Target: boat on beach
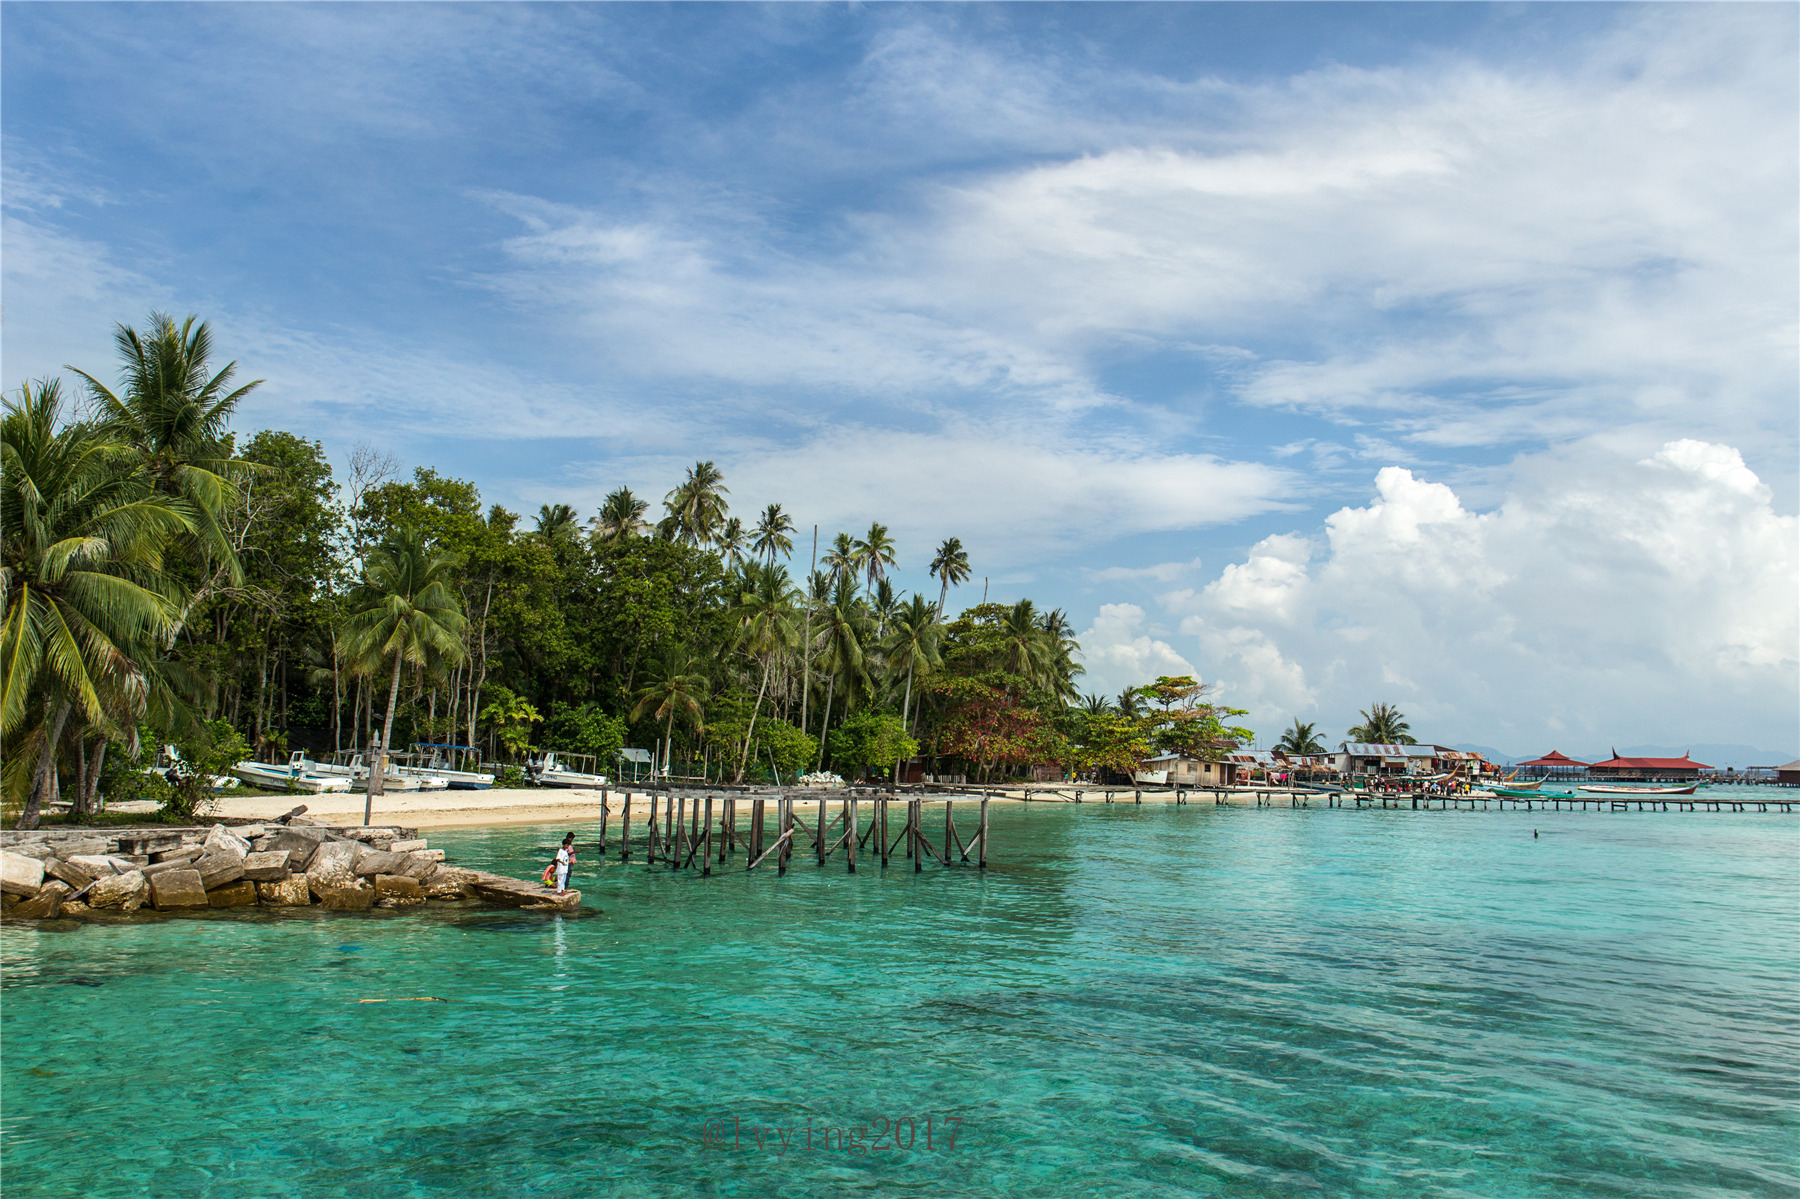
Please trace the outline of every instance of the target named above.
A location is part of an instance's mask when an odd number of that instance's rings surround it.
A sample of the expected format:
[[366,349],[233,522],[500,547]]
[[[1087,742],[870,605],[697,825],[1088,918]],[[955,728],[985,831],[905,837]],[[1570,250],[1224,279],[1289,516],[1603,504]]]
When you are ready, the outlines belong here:
[[586,771],[575,768],[582,765],[597,766],[597,758],[591,755],[571,754],[559,754],[554,751],[546,751],[538,760],[528,762],[525,768],[527,775],[539,786],[566,788],[602,787],[609,784],[606,777],[591,770]]
[[286,765],[245,760],[238,763],[231,772],[239,779],[254,786],[313,794],[351,790],[351,780],[346,776],[319,772],[317,763],[308,762],[302,751],[295,751]]
[[460,755],[479,755],[472,747],[434,743],[414,743],[407,768],[423,775],[441,778],[449,789],[464,790],[486,790],[493,786],[495,777],[489,772],[464,768],[473,760],[478,767],[478,759],[461,759]]

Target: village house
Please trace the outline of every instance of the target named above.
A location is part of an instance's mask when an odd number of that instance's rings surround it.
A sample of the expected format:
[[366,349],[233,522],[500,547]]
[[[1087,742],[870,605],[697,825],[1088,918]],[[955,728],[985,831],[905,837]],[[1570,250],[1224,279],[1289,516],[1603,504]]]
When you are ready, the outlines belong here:
[[1685,752],[1680,758],[1620,757],[1615,748],[1612,759],[1591,764],[1587,770],[1592,778],[1620,781],[1697,781],[1702,771],[1711,771],[1713,767],[1693,761]]
[[1193,787],[1226,787],[1234,785],[1239,768],[1232,762],[1212,762],[1174,752],[1169,752],[1140,761],[1133,775],[1133,781],[1142,784]]

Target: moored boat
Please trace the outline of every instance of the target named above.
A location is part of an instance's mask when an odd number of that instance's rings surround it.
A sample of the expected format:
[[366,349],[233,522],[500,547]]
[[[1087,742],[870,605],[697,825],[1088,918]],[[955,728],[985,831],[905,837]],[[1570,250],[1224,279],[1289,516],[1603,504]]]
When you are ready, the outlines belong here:
[[526,772],[537,785],[562,788],[602,787],[608,785],[607,777],[596,773],[572,768],[580,764],[597,764],[597,759],[591,755],[569,754],[560,755],[554,751],[547,751],[538,760],[527,763]]
[[1592,794],[1636,796],[1673,795],[1693,795],[1697,789],[1697,783],[1685,786],[1653,787],[1608,786],[1584,785],[1577,788],[1580,792]]

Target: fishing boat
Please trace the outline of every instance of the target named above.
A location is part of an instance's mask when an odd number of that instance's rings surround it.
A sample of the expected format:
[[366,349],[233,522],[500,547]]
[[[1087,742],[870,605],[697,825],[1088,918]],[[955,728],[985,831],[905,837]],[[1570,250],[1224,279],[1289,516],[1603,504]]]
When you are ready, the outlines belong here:
[[568,754],[546,751],[539,759],[526,763],[526,773],[537,785],[562,788],[604,787],[608,785],[608,778],[595,772],[576,769],[579,765],[597,766],[597,758],[592,755]]
[[351,790],[351,780],[347,777],[317,772],[317,763],[308,762],[302,751],[295,751],[286,765],[258,762],[251,760],[240,761],[231,772],[239,778],[255,786],[314,794]]
[[490,772],[465,768],[472,762],[478,766],[478,751],[468,746],[432,743],[415,743],[408,768],[423,774],[443,779],[449,789],[468,790],[484,790],[492,787],[495,779]]
[[1579,791],[1590,794],[1640,796],[1667,795],[1693,795],[1697,789],[1697,783],[1685,786],[1645,787],[1584,785],[1577,787]]

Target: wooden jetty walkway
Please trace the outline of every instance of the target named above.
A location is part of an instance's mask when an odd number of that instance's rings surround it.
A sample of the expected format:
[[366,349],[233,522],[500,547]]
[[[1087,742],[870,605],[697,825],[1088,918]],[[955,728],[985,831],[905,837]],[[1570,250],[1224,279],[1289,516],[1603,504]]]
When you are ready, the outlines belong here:
[[[926,830],[925,796],[903,796],[874,789],[768,791],[625,788],[616,845],[620,862],[631,862],[635,847],[646,863],[677,869],[698,868],[704,878],[742,851],[745,872],[769,865],[784,876],[796,856],[813,859],[820,868],[840,852],[848,873],[857,873],[859,852],[865,863],[886,868],[896,855],[921,872],[928,857],[941,865],[988,866],[989,796],[980,796],[973,830],[966,842],[956,824],[954,796],[944,798],[941,849]],[[649,812],[641,834],[634,839],[631,822],[631,795],[649,793]],[[608,853],[609,788],[603,788],[599,843],[602,859]],[[889,809],[901,804],[897,818]]]
[[[1254,799],[1254,806],[1312,807],[1316,801],[1327,807],[1341,807],[1428,810],[1487,809],[1628,811],[1792,812],[1800,806],[1800,796],[1742,795],[1717,796],[1650,794],[1640,796],[1543,793],[1533,797],[1487,794],[1441,794],[1429,792],[1369,792],[1355,789],[1255,788],[1177,788],[1172,789],[1175,805],[1187,805],[1196,796],[1210,797],[1215,805],[1227,805],[1238,799]],[[1115,789],[1036,789],[1023,794],[1027,801],[1055,797],[1054,802],[1090,802],[1097,793],[1103,803],[1114,803]],[[1141,804],[1145,793],[1162,796],[1170,795],[1169,788],[1142,788],[1116,791]]]

